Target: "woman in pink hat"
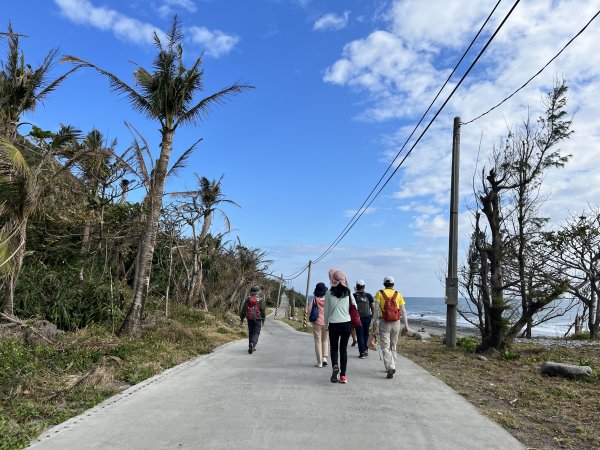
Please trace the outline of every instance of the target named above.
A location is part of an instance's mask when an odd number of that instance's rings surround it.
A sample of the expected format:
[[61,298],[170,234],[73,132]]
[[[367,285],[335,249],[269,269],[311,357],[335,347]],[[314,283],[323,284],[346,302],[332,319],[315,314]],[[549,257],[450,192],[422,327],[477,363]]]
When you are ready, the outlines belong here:
[[[325,295],[325,308],[324,313],[325,327],[329,330],[330,350],[330,356],[333,369],[330,382],[334,383],[338,382],[338,374],[340,383],[346,383],[347,349],[348,342],[351,334],[351,320],[349,311],[350,303],[357,305],[348,287],[348,283],[346,277],[342,271],[338,269],[330,269],[329,276],[331,286]],[[339,356],[339,366],[338,363],[338,354]]]

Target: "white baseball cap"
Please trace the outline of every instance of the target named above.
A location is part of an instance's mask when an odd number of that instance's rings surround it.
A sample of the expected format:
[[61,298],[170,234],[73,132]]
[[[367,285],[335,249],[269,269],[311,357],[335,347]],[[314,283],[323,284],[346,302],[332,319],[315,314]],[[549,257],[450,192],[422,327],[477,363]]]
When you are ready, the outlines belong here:
[[383,281],[384,285],[386,283],[390,283],[394,284],[395,282],[393,277],[391,276],[385,276]]
[[360,279],[356,281],[356,285],[359,286],[365,286],[365,281],[361,279]]

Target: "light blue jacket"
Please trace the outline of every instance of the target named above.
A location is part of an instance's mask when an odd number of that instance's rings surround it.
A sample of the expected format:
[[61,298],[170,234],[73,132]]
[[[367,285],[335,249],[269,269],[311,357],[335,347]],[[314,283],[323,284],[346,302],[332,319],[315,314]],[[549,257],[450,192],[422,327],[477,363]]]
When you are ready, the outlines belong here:
[[353,296],[348,297],[338,298],[331,294],[329,290],[325,294],[324,320],[326,329],[328,329],[330,323],[339,323],[350,322],[351,320],[349,312],[349,308],[350,300],[356,307],[356,303]]

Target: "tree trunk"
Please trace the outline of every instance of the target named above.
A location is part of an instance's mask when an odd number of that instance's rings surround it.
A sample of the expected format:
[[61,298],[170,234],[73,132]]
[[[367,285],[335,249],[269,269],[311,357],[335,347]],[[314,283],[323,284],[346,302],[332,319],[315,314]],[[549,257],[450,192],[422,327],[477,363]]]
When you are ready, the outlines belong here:
[[481,197],[483,207],[483,211],[488,221],[491,234],[491,243],[486,250],[487,256],[489,263],[491,304],[489,309],[490,327],[489,333],[485,336],[480,346],[480,350],[486,350],[490,348],[502,349],[504,345],[504,338],[505,326],[503,315],[505,308],[503,293],[503,272],[502,249],[501,222],[500,208],[498,190],[494,172],[492,170],[487,178],[490,183],[490,190],[485,196]]
[[20,275],[25,253],[26,239],[27,218],[23,218],[19,224],[16,236],[18,239],[18,246],[12,259],[14,262],[6,278],[3,286],[4,290],[3,294],[4,300],[2,308],[2,312],[9,315],[14,316],[14,308],[15,304],[14,299],[14,294],[17,282]]
[[161,211],[164,188],[170,156],[172,150],[173,130],[163,130],[160,156],[157,162],[151,186],[149,208],[149,215],[146,221],[143,234],[140,240],[140,246],[138,250],[138,266],[136,272],[137,279],[134,283],[134,295],[130,309],[119,333],[121,335],[141,335],[142,316],[148,294],[153,257],[156,239],[158,222]]

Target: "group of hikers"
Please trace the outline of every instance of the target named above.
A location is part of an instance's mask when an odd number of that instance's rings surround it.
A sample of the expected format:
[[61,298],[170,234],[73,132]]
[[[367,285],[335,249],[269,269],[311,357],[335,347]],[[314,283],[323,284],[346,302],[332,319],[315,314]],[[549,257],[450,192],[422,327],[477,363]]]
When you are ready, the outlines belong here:
[[[369,336],[379,341],[387,378],[392,379],[396,371],[396,347],[399,335],[408,332],[408,323],[403,296],[394,288],[395,282],[392,276],[384,277],[383,288],[376,293],[375,298],[367,291],[364,280],[357,280],[354,293],[351,293],[347,279],[342,270],[330,269],[328,274],[330,283],[329,290],[322,281],[316,284],[313,294],[307,305],[313,330],[317,367],[326,367],[330,356],[332,368],[331,382],[347,383],[347,363],[348,359],[347,348],[351,335],[353,339],[352,346],[358,345],[360,360],[369,356]],[[247,319],[248,324],[249,344],[248,353],[255,351],[262,324],[265,318],[264,303],[258,300],[259,287],[253,286],[240,311],[240,321]]]

